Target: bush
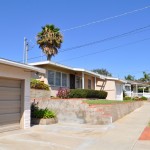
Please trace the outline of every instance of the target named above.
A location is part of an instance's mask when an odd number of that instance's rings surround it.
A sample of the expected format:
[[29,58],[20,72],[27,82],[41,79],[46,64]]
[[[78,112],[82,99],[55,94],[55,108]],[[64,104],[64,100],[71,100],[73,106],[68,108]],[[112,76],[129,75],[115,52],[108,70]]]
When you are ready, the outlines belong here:
[[132,98],[128,96],[126,96],[125,95],[124,100],[132,100]]
[[63,98],[69,98],[69,96],[70,90],[69,90],[65,88],[61,88],[58,90],[57,97],[65,99]]
[[147,100],[148,98],[143,96],[139,99],[143,100]]
[[136,96],[137,97],[133,97],[132,100],[139,101],[140,99],[140,98]]
[[46,84],[38,80],[34,79],[32,79],[30,83],[30,87],[34,89],[40,89],[49,91],[49,86]]
[[51,118],[55,118],[56,116],[56,114],[52,111],[47,108],[43,109],[41,109],[37,106],[38,105],[33,103],[31,106],[31,117],[34,118],[40,118],[38,119],[45,118],[43,119]]
[[107,92],[103,91],[94,90],[86,89],[72,89],[71,91],[70,89],[69,98],[95,98],[102,99],[106,99],[107,95]]

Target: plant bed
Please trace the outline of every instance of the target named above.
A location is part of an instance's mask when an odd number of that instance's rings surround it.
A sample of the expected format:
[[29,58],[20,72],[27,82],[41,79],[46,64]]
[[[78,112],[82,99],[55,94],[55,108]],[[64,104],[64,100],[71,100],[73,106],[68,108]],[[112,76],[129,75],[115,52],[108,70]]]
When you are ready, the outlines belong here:
[[38,104],[32,103],[31,108],[31,124],[47,125],[57,123],[58,121],[58,120],[55,113],[47,108],[43,109],[41,109],[36,105]]

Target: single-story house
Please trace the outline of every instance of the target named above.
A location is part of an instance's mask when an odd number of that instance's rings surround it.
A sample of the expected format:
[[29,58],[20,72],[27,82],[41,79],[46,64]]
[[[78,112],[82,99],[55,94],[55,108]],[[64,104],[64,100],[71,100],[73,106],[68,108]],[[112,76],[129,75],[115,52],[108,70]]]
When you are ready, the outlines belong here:
[[[142,82],[138,81],[134,81],[124,80],[126,83],[124,85],[124,90],[126,95],[130,97],[133,97],[138,96],[139,97],[144,96],[148,98],[150,98],[150,87],[149,83]],[[142,92],[139,93],[138,90],[139,88],[142,89]],[[145,88],[148,88],[148,92],[145,92]]]
[[[76,88],[85,89],[104,90],[108,92],[108,94],[107,99],[112,100],[123,100],[123,87],[124,81],[121,80],[117,78],[104,76],[94,72],[79,68],[74,68],[70,67],[60,64],[50,61],[44,61],[40,62],[32,63],[28,64],[30,65],[46,69],[46,75],[41,77],[40,78],[40,80],[49,85],[51,89],[51,96],[56,96],[59,88],[62,87],[72,89],[78,89]],[[38,79],[39,77],[35,74],[31,77]]]
[[19,63],[0,58],[0,132],[1,132],[18,129],[21,128],[26,128],[30,127],[30,84],[31,72],[37,72],[45,74],[45,70],[40,68],[35,67]]

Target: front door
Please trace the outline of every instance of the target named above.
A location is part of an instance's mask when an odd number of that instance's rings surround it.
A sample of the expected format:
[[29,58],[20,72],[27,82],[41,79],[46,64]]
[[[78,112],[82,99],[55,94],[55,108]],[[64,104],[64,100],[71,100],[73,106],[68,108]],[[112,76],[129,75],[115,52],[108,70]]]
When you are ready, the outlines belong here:
[[74,74],[70,74],[70,89],[75,89],[75,75]]

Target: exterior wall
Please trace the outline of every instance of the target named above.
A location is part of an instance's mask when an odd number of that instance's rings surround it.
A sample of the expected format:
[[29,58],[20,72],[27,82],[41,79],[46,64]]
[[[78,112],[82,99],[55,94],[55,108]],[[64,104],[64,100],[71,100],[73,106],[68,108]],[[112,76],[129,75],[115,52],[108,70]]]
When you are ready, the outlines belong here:
[[15,67],[4,65],[0,64],[0,77],[11,78],[22,80],[23,91],[21,92],[23,92],[23,96],[22,101],[23,99],[23,104],[21,120],[21,128],[29,128],[30,126],[30,87],[29,89],[30,85],[30,79],[31,73],[28,71],[24,71],[26,70]]
[[116,98],[116,92],[115,81],[111,80],[105,80],[97,79],[96,82],[96,90],[106,90],[104,91],[108,92],[107,98],[105,99],[111,100],[115,100]]

